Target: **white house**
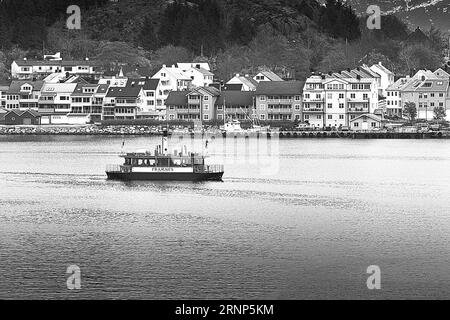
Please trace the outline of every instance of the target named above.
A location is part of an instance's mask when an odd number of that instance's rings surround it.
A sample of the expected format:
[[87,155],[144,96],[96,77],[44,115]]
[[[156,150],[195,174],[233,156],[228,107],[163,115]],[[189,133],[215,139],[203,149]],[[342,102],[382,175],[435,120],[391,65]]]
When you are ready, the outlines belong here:
[[160,102],[158,106],[157,96],[160,89],[160,79],[146,78],[140,78],[138,79],[129,79],[126,86],[131,87],[137,86],[143,88],[143,103],[139,107],[137,111],[137,118],[141,118],[156,119],[165,120],[166,114],[165,109]]
[[210,86],[213,82],[214,74],[211,72],[205,69],[201,68],[191,68],[185,71],[185,72],[192,80],[192,85],[196,87],[206,87]]
[[230,85],[240,85],[240,89],[238,90],[245,91],[256,91],[258,84],[258,82],[256,81],[248,75],[243,75],[237,74],[225,84]]
[[[44,124],[70,124],[69,115],[71,112],[71,96],[77,87],[77,83],[59,83],[55,84],[51,83],[45,83],[42,88],[38,103],[38,112],[42,114],[41,123]],[[72,119],[77,123],[78,121],[77,117]]]
[[350,121],[350,129],[353,131],[365,131],[376,130],[381,128],[382,119],[380,117],[373,114],[363,114],[351,120]]
[[163,65],[161,69],[151,78],[156,79],[160,79],[160,85],[157,94],[157,106],[165,109],[165,101],[171,91],[181,91],[188,90],[192,84],[192,80],[191,76],[186,73],[184,70],[173,65],[170,67]]
[[381,62],[377,63],[379,64],[375,64],[370,67],[370,70],[380,75],[379,89],[382,96],[386,97],[386,92],[387,88],[393,84],[394,84],[395,80],[395,76],[393,72],[392,72],[384,66],[383,66]]
[[5,94],[5,109],[18,109],[23,110],[32,109],[37,111],[38,107],[38,100],[40,96],[41,90],[44,83],[43,81],[27,81],[13,80],[10,85],[9,90]]
[[87,59],[82,61],[74,61],[56,60],[44,61],[22,59],[24,60],[17,60],[12,62],[11,67],[11,74],[13,79],[23,80],[37,78],[43,78],[53,73],[59,73],[73,75],[91,76],[98,79],[103,72],[100,63],[95,61],[91,61]]

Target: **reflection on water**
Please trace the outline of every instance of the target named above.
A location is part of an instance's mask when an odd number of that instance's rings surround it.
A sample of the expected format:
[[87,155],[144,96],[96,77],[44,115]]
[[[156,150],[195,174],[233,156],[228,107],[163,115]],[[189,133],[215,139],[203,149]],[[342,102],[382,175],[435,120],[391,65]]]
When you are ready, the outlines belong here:
[[[421,140],[279,140],[269,160],[276,161],[277,172],[273,175],[261,175],[256,153],[242,154],[242,149],[251,150],[253,141],[237,140],[223,153],[223,141],[211,141],[210,153],[214,162],[228,162],[223,182],[192,183],[160,182],[119,182],[106,180],[104,169],[106,164],[121,161],[116,156],[122,144],[122,138],[88,137],[0,137],[0,298],[108,298],[162,298],[246,298],[250,299],[353,298],[448,298],[450,294],[450,276],[447,271],[450,260],[450,197],[450,149],[447,141]],[[73,264],[80,266],[82,274],[82,289],[76,293],[66,289],[66,267]],[[382,291],[366,290],[366,267],[377,264],[382,269]],[[126,147],[132,150],[156,143],[158,139],[128,138]]]

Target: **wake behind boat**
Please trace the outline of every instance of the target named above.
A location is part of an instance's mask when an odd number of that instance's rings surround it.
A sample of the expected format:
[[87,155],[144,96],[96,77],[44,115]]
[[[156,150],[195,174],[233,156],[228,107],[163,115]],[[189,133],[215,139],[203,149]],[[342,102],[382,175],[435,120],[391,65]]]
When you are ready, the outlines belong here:
[[132,180],[185,181],[221,181],[224,173],[224,165],[207,165],[205,162],[206,157],[201,154],[188,151],[185,145],[180,153],[175,149],[172,154],[168,153],[167,131],[165,130],[161,145],[158,145],[153,152],[146,150],[142,150],[131,153],[124,153],[119,156],[125,159],[123,165],[108,165],[106,172],[108,179],[128,181]]

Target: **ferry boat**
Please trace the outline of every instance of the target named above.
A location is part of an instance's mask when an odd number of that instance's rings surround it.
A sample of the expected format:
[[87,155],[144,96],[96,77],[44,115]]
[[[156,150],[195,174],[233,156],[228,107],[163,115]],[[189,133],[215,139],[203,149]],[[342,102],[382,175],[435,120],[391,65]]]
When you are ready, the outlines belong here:
[[168,151],[167,132],[166,130],[163,136],[161,145],[158,145],[153,152],[148,150],[141,150],[130,153],[123,153],[119,156],[124,159],[123,165],[109,165],[106,170],[108,179],[115,180],[130,181],[137,180],[160,181],[221,181],[224,173],[224,165],[207,165],[205,162],[206,156],[198,153],[188,152],[185,145],[179,153],[176,149],[170,155]]

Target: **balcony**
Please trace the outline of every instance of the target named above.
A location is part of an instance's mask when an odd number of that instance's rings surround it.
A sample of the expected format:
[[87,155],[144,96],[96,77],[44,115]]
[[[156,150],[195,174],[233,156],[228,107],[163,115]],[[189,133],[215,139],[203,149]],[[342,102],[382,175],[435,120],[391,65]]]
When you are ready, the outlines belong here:
[[284,109],[274,108],[272,109],[268,109],[268,113],[271,114],[276,113],[281,114],[279,113],[291,114],[292,112],[292,108],[288,109],[282,108]]
[[322,113],[324,112],[324,108],[323,107],[319,108],[315,107],[305,108],[304,106],[303,110],[304,114],[305,112],[316,113]]
[[367,103],[369,102],[369,98],[348,98],[348,102],[354,102]]
[[325,98],[303,98],[303,102],[325,102]]
[[190,109],[184,108],[183,108],[176,109],[176,112],[181,113],[200,113],[200,109],[196,109],[188,108]]
[[270,103],[287,104],[291,104],[294,100],[295,99],[267,99],[267,102]]
[[348,110],[348,112],[353,113],[351,112],[358,113],[369,113],[369,108],[367,107],[349,107]]

